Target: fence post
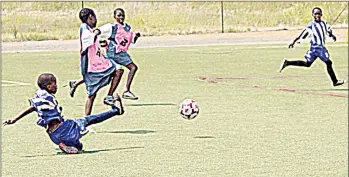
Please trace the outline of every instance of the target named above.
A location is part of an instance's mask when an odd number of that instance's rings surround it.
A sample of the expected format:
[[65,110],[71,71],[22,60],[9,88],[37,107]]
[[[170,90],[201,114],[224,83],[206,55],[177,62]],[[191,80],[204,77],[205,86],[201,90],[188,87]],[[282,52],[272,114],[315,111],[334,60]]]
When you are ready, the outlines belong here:
[[84,8],[84,2],[82,0],[82,8]]
[[224,33],[224,19],[223,6],[223,1],[221,1],[221,17],[222,29],[222,33]]

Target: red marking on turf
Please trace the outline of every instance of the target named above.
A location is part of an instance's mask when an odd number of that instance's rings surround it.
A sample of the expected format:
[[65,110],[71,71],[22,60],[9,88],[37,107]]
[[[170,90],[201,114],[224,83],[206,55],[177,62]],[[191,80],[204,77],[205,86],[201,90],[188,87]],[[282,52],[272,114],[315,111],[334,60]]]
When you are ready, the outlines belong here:
[[[218,82],[219,79],[219,81],[230,80],[250,80],[268,78],[304,78],[304,76],[268,76],[264,77],[244,77],[224,78],[199,78],[199,81],[202,81],[210,83],[225,85],[229,85],[246,87],[253,88],[268,89],[267,87],[259,85],[244,84],[234,83]],[[308,94],[325,96],[338,97],[344,98],[348,98],[348,95],[339,94],[329,93],[320,92],[308,91],[304,91],[296,89],[286,88],[270,88],[271,90],[282,91],[299,93],[304,94]],[[325,77],[322,75],[317,75],[315,76],[311,76],[314,77]],[[349,76],[349,75],[345,75],[348,76]]]

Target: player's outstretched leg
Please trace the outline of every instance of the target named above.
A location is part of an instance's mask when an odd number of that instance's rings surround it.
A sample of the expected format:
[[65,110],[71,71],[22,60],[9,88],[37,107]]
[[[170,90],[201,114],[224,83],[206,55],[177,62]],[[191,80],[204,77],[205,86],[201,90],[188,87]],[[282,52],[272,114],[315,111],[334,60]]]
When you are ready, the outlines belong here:
[[60,143],[59,146],[60,149],[64,152],[68,154],[76,154],[78,153],[78,149],[76,147],[72,146],[68,146],[63,143]]
[[293,66],[306,67],[310,67],[312,64],[312,62],[297,60],[295,61],[291,61],[284,59],[283,63],[282,63],[280,68],[280,72],[285,68],[288,66]]
[[117,115],[121,115],[124,113],[124,109],[120,98],[116,93],[114,97],[115,99],[114,104],[110,107],[112,107],[112,110],[98,114],[94,115],[86,116],[85,118],[88,126],[102,122],[108,119]]

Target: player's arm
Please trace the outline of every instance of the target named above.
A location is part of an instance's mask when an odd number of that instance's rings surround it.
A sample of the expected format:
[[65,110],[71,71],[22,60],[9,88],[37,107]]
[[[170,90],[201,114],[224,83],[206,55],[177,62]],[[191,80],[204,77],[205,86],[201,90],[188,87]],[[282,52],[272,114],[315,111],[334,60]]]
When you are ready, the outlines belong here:
[[32,106],[23,111],[15,118],[11,120],[8,120],[3,123],[4,127],[6,125],[14,124],[15,123],[22,118],[27,115],[33,112],[34,110],[35,112],[35,108],[36,107]]
[[86,54],[86,50],[88,47],[93,45],[97,39],[97,35],[99,32],[98,30],[94,30],[92,33],[87,27],[82,27],[81,32],[80,40],[82,48],[81,49],[81,55],[82,55]]
[[135,33],[132,31],[132,28],[129,24],[130,29],[129,33],[130,32],[134,33],[134,35],[132,43],[135,44],[138,38],[142,36],[141,35],[139,32]]
[[[96,29],[94,32],[97,36],[98,34],[100,38],[103,39],[109,39],[112,33],[112,25],[113,24],[110,23],[106,24]],[[106,40],[99,40],[100,44],[102,47],[106,47],[108,45],[108,41]]]
[[335,42],[336,41],[336,37],[333,33],[331,25],[330,26],[327,22],[325,23],[327,32],[330,38],[331,36],[334,41]]
[[293,48],[295,43],[299,40],[302,39],[304,39],[310,35],[310,33],[308,29],[307,28],[303,30],[298,37],[295,38],[293,42],[289,45],[289,48]]
[[336,42],[336,36],[331,32],[330,34],[329,32],[329,37],[333,37],[331,38],[335,41],[333,42]]
[[135,36],[133,42],[134,43],[136,43],[137,39],[142,36],[141,35],[138,31],[136,34],[135,32]]
[[112,25],[113,24],[110,23],[106,24],[97,28],[96,31],[98,30],[100,32],[96,34],[99,35],[99,37],[108,39],[111,36],[112,32]]

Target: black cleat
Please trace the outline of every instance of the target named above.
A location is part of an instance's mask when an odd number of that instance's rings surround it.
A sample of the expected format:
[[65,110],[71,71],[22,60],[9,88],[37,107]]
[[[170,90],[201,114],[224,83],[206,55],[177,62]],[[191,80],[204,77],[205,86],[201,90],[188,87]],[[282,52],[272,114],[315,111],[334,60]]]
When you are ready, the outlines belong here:
[[284,59],[282,65],[281,64],[279,72],[281,73],[283,69],[287,66],[287,61],[288,60]]
[[125,114],[123,113],[125,112],[124,109],[121,98],[120,97],[117,93],[114,93],[114,105],[113,106],[117,107],[119,109],[120,113],[119,115]]
[[70,92],[69,92],[71,97],[73,97],[76,90],[77,86],[75,85],[76,81],[69,81]]
[[340,86],[344,84],[346,82],[343,80],[338,80],[337,83],[333,84],[334,87]]

